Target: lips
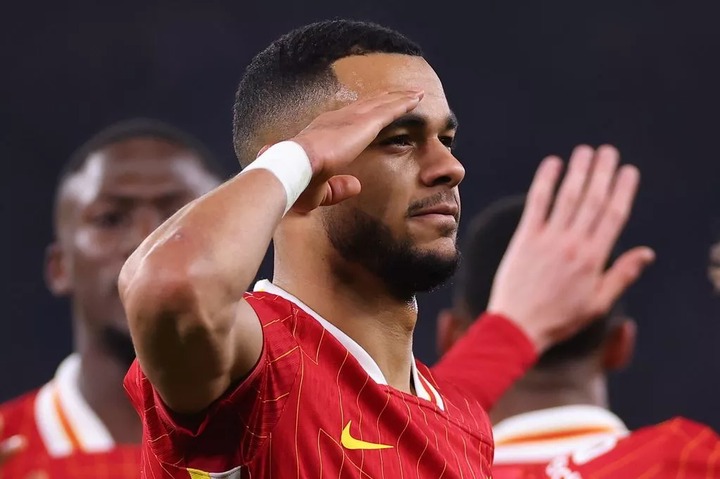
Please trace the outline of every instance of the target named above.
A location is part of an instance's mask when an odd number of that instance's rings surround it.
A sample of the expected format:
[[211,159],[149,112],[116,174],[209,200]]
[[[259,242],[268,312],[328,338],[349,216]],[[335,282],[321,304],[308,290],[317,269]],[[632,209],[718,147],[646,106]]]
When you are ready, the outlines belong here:
[[439,204],[424,208],[414,213],[411,217],[415,217],[434,214],[451,216],[456,219],[458,215],[459,209],[457,205],[449,203],[445,203],[443,204]]

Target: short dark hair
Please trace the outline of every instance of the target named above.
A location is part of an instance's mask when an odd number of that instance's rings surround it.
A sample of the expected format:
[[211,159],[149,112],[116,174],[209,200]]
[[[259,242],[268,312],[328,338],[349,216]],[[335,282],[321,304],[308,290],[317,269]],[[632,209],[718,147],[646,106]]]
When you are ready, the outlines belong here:
[[250,163],[262,145],[258,145],[258,133],[276,122],[285,123],[307,110],[313,100],[320,101],[328,98],[339,90],[340,85],[331,67],[337,60],[350,56],[377,53],[392,53],[416,56],[424,56],[420,47],[400,33],[386,27],[370,22],[337,19],[317,22],[300,27],[280,37],[255,56],[247,67],[236,92],[233,115],[233,138],[236,155],[243,167]]
[[[472,220],[466,236],[461,243],[462,259],[453,297],[456,305],[473,318],[478,317],[488,306],[493,281],[497,270],[521,219],[525,203],[525,195],[519,195],[501,198],[492,203]],[[550,348],[539,359],[537,367],[550,367],[586,357],[599,348],[611,328],[616,324],[616,320],[621,314],[621,305],[617,304],[610,313],[596,320],[572,337]]]
[[147,137],[161,139],[176,144],[194,152],[197,156],[200,163],[209,173],[221,180],[226,177],[226,173],[208,147],[195,137],[187,132],[160,120],[147,118],[131,118],[110,125],[97,132],[77,149],[73,153],[60,171],[57,185],[58,190],[69,177],[83,169],[89,157],[95,152],[110,145],[130,139]]

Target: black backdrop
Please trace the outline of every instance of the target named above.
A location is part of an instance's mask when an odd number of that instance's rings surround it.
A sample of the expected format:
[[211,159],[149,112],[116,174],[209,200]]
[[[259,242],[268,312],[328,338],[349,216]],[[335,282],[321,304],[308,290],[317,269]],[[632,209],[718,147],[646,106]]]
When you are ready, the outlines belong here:
[[[681,413],[720,428],[720,351],[720,312],[705,277],[707,252],[718,210],[720,167],[716,154],[720,37],[716,26],[719,10],[711,1],[666,7],[650,1],[461,2],[394,1],[232,2],[52,2],[47,0],[6,5],[0,21],[0,92],[0,154],[2,158],[2,321],[0,325],[0,400],[46,381],[71,347],[67,304],[50,297],[42,282],[43,248],[51,238],[50,207],[56,173],[72,150],[101,126],[126,117],[144,115],[168,120],[199,135],[222,159],[230,174],[238,169],[231,151],[231,106],[234,87],[251,55],[285,30],[308,21],[338,16],[375,20],[396,27],[420,42],[444,81],[448,97],[461,122],[458,151],[468,170],[463,192],[466,219],[496,196],[524,191],[540,158],[550,152],[567,156],[574,144],[610,142],[620,147],[625,160],[641,166],[644,184],[623,243],[652,245],[658,250],[659,260],[630,294],[630,308],[640,324],[636,362],[627,370],[612,377],[612,404],[633,428]],[[434,362],[434,315],[449,299],[449,288],[422,297],[416,346],[419,358]]]

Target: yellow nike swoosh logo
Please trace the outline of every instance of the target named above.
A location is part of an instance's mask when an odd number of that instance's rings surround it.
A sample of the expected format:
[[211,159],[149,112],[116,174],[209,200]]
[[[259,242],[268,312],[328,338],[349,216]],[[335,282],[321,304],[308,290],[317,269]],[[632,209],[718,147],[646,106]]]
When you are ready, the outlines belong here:
[[352,436],[350,432],[351,422],[350,420],[342,431],[341,440],[342,447],[352,450],[375,450],[393,448],[393,446],[389,445],[368,442],[357,439]]

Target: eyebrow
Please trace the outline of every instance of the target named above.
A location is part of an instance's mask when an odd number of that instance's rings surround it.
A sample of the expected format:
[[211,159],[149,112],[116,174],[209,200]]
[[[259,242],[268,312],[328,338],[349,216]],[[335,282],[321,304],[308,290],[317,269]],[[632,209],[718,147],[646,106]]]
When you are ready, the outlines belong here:
[[[392,122],[382,130],[386,131],[394,129],[410,128],[423,129],[427,127],[428,122],[426,117],[415,113],[409,113],[404,115]],[[457,129],[459,124],[456,115],[451,111],[446,120],[444,130],[453,130]]]

